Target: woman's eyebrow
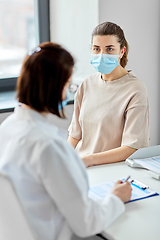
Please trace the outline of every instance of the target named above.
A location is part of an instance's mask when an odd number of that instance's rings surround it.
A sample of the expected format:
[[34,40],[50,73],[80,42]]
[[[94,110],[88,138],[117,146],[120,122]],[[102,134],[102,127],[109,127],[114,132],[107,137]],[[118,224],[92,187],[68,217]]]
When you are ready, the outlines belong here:
[[94,47],[98,47],[100,46],[94,45],[92,46]]
[[116,47],[113,45],[106,45],[108,46],[104,46],[107,47]]

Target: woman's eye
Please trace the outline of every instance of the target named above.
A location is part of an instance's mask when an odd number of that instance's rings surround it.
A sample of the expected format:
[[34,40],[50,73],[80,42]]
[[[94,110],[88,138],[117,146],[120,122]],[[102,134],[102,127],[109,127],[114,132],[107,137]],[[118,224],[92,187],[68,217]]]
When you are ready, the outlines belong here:
[[106,49],[110,52],[114,49],[111,48]]
[[98,52],[99,50],[99,48],[94,48],[93,51]]

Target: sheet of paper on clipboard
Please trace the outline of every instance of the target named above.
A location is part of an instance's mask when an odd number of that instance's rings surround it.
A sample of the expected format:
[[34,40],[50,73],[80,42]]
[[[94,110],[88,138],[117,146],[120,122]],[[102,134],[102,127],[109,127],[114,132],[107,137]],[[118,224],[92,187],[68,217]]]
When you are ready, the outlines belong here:
[[[154,196],[159,195],[158,193],[150,189],[149,187],[142,183],[136,180],[131,179],[131,180],[128,181],[131,183],[132,189],[132,193],[131,198],[129,202],[131,202],[146,198]],[[90,197],[96,200],[103,198],[105,198],[111,191],[113,185],[117,180],[113,181],[111,181],[103,183],[96,185],[90,187],[89,193],[89,197]],[[124,178],[121,180],[123,181],[126,179]]]

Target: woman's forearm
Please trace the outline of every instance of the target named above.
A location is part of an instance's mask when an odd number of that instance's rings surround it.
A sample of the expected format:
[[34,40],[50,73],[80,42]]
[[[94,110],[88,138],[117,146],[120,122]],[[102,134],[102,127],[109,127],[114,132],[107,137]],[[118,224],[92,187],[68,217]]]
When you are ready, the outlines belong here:
[[112,163],[119,162],[124,160],[134,153],[137,149],[132,148],[128,146],[124,146],[117,148],[103,152],[99,153],[92,154],[87,156],[83,158],[83,160],[86,166],[87,167],[95,165],[105,164],[108,163]]
[[70,136],[68,137],[68,141],[75,149],[77,145],[79,141],[79,140],[74,138]]

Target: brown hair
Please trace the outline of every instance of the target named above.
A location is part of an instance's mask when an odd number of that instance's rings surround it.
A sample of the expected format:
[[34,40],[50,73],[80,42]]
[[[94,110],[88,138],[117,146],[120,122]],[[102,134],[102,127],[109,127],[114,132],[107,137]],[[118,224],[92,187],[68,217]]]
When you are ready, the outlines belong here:
[[26,104],[39,112],[49,112],[54,114],[60,117],[64,117],[63,108],[62,109],[62,114],[60,113],[58,107],[60,103],[62,108],[62,95],[63,89],[65,85],[70,77],[72,73],[72,68],[74,65],[74,60],[70,53],[60,46],[60,45],[49,42],[47,42],[39,45],[33,52],[29,52],[24,61],[22,66],[21,73],[18,79],[17,86],[17,97],[20,102]]
[[93,37],[97,35],[115,35],[117,37],[118,41],[120,44],[120,49],[122,49],[125,45],[126,49],[126,50],[123,56],[120,60],[120,64],[124,69],[128,61],[127,57],[129,48],[128,45],[128,44],[125,38],[123,30],[122,31],[121,27],[114,23],[110,22],[104,22],[95,27],[95,28],[92,33],[92,39],[93,41]]

